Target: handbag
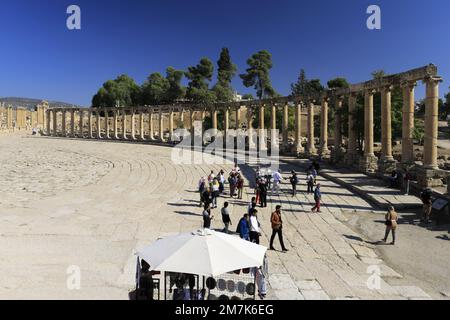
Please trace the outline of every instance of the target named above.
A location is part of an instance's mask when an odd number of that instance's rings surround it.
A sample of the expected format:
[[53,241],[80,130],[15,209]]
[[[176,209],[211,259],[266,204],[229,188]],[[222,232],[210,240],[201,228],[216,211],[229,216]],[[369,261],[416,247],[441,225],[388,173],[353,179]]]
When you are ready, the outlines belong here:
[[390,220],[386,220],[385,225],[388,226],[392,226],[392,221]]

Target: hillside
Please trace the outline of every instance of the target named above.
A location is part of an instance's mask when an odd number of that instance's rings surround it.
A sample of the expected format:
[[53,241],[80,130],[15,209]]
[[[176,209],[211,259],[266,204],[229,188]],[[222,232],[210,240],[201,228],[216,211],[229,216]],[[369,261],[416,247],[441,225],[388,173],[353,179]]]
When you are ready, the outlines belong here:
[[[32,108],[41,103],[44,99],[20,98],[22,97],[3,97],[5,98],[0,97],[0,103],[4,103],[3,102],[7,105],[11,105],[14,107],[21,107]],[[50,101],[46,100],[49,102],[50,107],[63,107],[67,108],[74,107],[81,107],[69,103],[56,101]]]

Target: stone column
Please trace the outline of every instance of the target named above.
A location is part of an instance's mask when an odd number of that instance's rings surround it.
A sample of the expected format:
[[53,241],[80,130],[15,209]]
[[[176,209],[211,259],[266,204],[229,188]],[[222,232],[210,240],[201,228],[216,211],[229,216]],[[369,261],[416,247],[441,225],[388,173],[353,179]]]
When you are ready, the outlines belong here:
[[53,109],[53,135],[56,136],[58,135],[57,118],[57,110],[55,109]]
[[336,99],[335,121],[335,125],[334,144],[335,150],[340,151],[341,148],[343,143],[342,138],[342,120],[341,113],[342,115],[343,97],[339,95]]
[[70,110],[71,118],[70,127],[71,125],[70,134],[70,135],[73,139],[75,136],[75,111],[76,110],[72,109]]
[[212,128],[215,130],[219,129],[218,128],[218,119],[217,114],[218,116],[218,112],[216,108],[217,107],[213,107],[211,112],[212,120]]
[[391,102],[391,94],[393,87],[391,86],[387,86],[382,88],[381,93],[381,105],[382,111],[381,109],[382,133],[382,160],[394,161],[392,153],[392,130],[391,121],[392,117]]
[[105,139],[111,139],[110,134],[109,114],[109,110],[108,108],[104,108],[105,120]]
[[364,139],[364,154],[362,159],[360,163],[360,167],[361,171],[366,172],[375,172],[377,169],[377,158],[374,154],[374,136],[373,105],[373,98],[375,91],[371,89],[365,90],[364,121],[364,132],[365,130]]
[[439,87],[439,83],[442,82],[442,78],[438,77],[429,77],[423,81],[426,85],[425,127],[424,146],[424,160],[423,164],[425,169],[430,169],[434,170],[438,169],[437,156],[438,125],[438,115]]
[[116,107],[113,112],[113,126],[114,134],[113,138],[116,140],[120,139],[119,138],[118,131],[118,115],[119,111]]
[[259,145],[262,149],[266,149],[267,148],[266,144],[265,127],[265,105],[263,104],[262,103],[259,107]]
[[283,143],[282,141],[283,150],[287,151],[289,146],[289,140],[288,142],[289,134],[288,136],[289,124],[289,112],[288,103],[286,102],[283,107],[283,117],[282,128],[283,134],[282,132]]
[[83,129],[84,123],[84,118],[83,120],[84,114],[84,112],[81,108],[79,111],[79,136],[80,138],[84,138],[84,127]]
[[225,138],[229,130],[230,125],[229,122],[229,109],[227,106],[224,110],[224,136]]
[[241,119],[240,114],[240,107],[241,106],[237,107],[235,111],[236,115],[236,130],[239,130],[240,128],[240,123]]
[[308,138],[307,149],[306,151],[309,156],[313,156],[317,155],[317,151],[315,147],[314,126],[314,100],[311,100],[308,104],[308,133]]
[[248,136],[249,146],[254,147],[253,134],[253,111],[252,106],[249,106],[247,109],[247,130]]
[[328,147],[328,113],[329,99],[330,98],[326,97],[322,99],[321,121],[321,132],[320,155],[323,157],[327,157],[330,153]]
[[96,109],[97,121],[97,138],[100,139],[102,138],[101,131],[101,116],[100,109]]
[[150,109],[149,114],[149,136],[150,140],[155,140],[154,135],[153,117],[153,109]]
[[160,106],[159,113],[159,137],[160,141],[164,141],[164,121],[162,109]]
[[391,102],[391,94],[393,87],[389,85],[381,88],[381,123],[382,145],[381,158],[378,163],[378,170],[379,174],[392,173],[393,170],[396,170],[396,162],[393,157],[392,150],[392,130],[391,121],[392,117]]
[[91,140],[92,139],[94,138],[93,131],[93,110],[91,109],[89,109],[88,114],[88,136]]
[[133,140],[137,140],[136,137],[136,116],[135,118],[136,111],[133,107],[131,110],[131,139]]
[[189,114],[190,120],[190,127],[191,141],[191,145],[194,146],[195,138],[195,112],[193,108],[190,111],[190,116]]
[[46,134],[47,136],[51,136],[52,132],[51,127],[51,112],[52,111],[48,110],[46,112],[47,115],[46,120]]
[[402,164],[411,165],[414,161],[414,146],[413,142],[414,122],[415,95],[414,91],[415,91],[416,81],[407,81],[402,83],[403,95],[402,125]]
[[300,154],[304,152],[304,149],[302,145],[301,121],[302,111],[302,105],[301,101],[296,102],[295,121],[295,144],[296,154]]
[[173,108],[171,108],[169,114],[169,137],[170,141],[173,141],[174,139],[174,112]]
[[356,101],[357,97],[355,93],[351,93],[348,99],[349,107],[348,105],[349,110],[348,121],[348,147],[346,156],[345,160],[347,165],[354,165],[357,159],[357,137],[355,129],[355,123]]
[[125,108],[123,108],[122,113],[123,111],[122,118],[123,116],[122,127],[122,136],[123,140],[127,140],[127,112]]
[[141,109],[139,111],[139,120],[140,136],[140,140],[145,141],[144,118],[144,111],[145,110]]
[[62,125],[61,136],[65,137],[67,135],[66,128],[66,111],[64,108],[62,111]]
[[277,128],[277,107],[275,103],[274,102],[271,106],[271,128],[272,130],[276,130]]

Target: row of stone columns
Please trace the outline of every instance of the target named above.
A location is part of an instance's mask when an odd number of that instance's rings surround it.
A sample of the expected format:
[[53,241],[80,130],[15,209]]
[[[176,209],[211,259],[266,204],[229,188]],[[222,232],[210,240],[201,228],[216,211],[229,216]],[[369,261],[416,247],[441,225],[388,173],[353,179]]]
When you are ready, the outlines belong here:
[[[149,112],[145,110],[125,109],[116,109],[105,108],[101,109],[47,109],[46,130],[48,135],[56,136],[77,137],[81,137],[105,139],[142,140],[146,140],[145,133],[145,114],[148,114],[148,135],[150,140],[155,140],[153,121],[155,112]],[[164,140],[164,122],[163,113],[159,110],[159,140]],[[172,137],[174,128],[173,122],[174,118],[174,110],[169,111],[169,133]],[[139,115],[139,137],[136,136],[136,111]],[[67,128],[67,113],[70,113],[70,122],[69,131]],[[61,114],[61,130],[59,130],[58,122],[59,114]],[[130,120],[131,124],[130,132],[128,134],[127,121]],[[76,113],[78,113],[78,131],[76,131]],[[121,132],[119,132],[119,119],[122,119],[122,125]],[[87,135],[85,131],[85,119],[87,116]],[[95,130],[96,134],[94,136],[94,117],[95,115],[96,125]],[[110,121],[112,120],[112,129]],[[112,119],[110,115],[112,112]]]
[[[392,149],[392,117],[391,98],[393,86],[389,85],[380,88],[381,98],[381,123],[382,141],[381,159],[377,159],[374,152],[374,94],[377,92],[373,89],[364,90],[364,144],[363,157],[359,160],[357,149],[357,139],[355,129],[355,114],[356,100],[358,92],[349,93],[348,100],[349,115],[348,120],[348,141],[346,153],[344,158],[347,165],[359,164],[363,171],[376,170],[378,164],[387,171],[395,165]],[[426,90],[424,159],[423,164],[426,169],[437,169],[438,106],[440,77],[429,77],[424,80]],[[402,140],[402,164],[410,164],[414,162],[413,132],[414,128],[414,89],[417,81],[404,81],[401,85],[403,93]],[[334,97],[336,102],[334,128],[334,152],[344,152],[342,134],[342,107],[345,96]],[[320,148],[320,155],[325,156],[329,155],[328,144],[328,110],[330,98],[325,96],[322,101]],[[314,128],[313,124],[314,112],[313,107],[311,103],[308,108],[308,154],[314,155]]]
[[[295,101],[295,128],[294,145],[289,145],[289,110],[290,106],[288,102],[281,104],[282,115],[281,142],[282,150],[314,156],[320,154],[323,158],[330,154],[328,139],[328,117],[330,100],[335,102],[334,138],[334,147],[331,152],[335,159],[340,159],[349,165],[359,165],[363,171],[375,171],[378,166],[388,168],[395,164],[392,151],[392,121],[391,98],[393,87],[387,84],[378,89],[381,93],[382,145],[381,158],[377,159],[374,152],[374,95],[377,91],[373,88],[368,88],[361,92],[350,92],[347,97],[338,95],[333,97],[323,97],[321,104],[320,126],[321,130],[319,151],[315,146],[314,123],[314,110],[316,101],[312,100],[307,101],[307,139],[306,150],[302,145],[302,136],[301,111],[305,101]],[[164,141],[164,117],[168,114],[168,123],[169,138],[173,137],[174,129],[174,116],[175,108],[171,107],[167,109],[159,108],[156,112],[152,109],[138,108],[91,109],[87,110],[63,109],[52,109],[48,111],[47,119],[47,131],[53,135],[74,136],[84,137],[84,113],[88,114],[88,138],[94,138],[135,140],[146,140],[144,129],[145,114],[148,114],[148,131],[150,140],[155,140],[153,124],[153,115],[158,114],[159,124],[158,140]],[[424,167],[430,169],[437,169],[438,88],[441,77],[430,77],[424,80],[426,87],[426,101],[425,124]],[[413,144],[414,116],[414,89],[417,81],[406,81],[401,83],[403,94],[402,163],[410,163],[414,161]],[[254,143],[251,138],[254,111],[257,107],[259,111],[258,128],[260,135],[260,140],[264,140],[265,120],[265,110],[269,107],[271,112],[270,129],[277,130],[277,112],[281,105],[275,103],[268,105],[262,103],[252,106],[247,106],[247,112],[246,117],[248,134],[250,138],[249,142]],[[357,138],[355,130],[355,111],[357,95],[364,93],[364,145],[362,158],[358,156],[357,145]],[[214,107],[209,110],[211,116],[213,129],[218,130],[218,113],[223,112],[223,126],[226,133],[230,128],[230,107]],[[347,150],[343,149],[342,126],[342,108],[345,98],[348,98],[349,113],[348,120],[348,137]],[[190,108],[190,130],[194,137],[194,123],[196,114],[200,113],[202,122],[205,118],[207,109]],[[234,108],[237,130],[241,122],[241,106]],[[62,112],[61,133],[58,134],[57,113]],[[79,130],[75,132],[75,112],[79,113]],[[66,112],[70,113],[70,130],[67,132]],[[96,136],[94,137],[93,118],[96,114]],[[113,118],[112,137],[109,118],[112,112]],[[122,118],[122,129],[119,134],[118,118]],[[139,121],[139,137],[136,136],[136,121]],[[131,126],[129,135],[127,128],[129,117]],[[54,125],[50,126],[51,117]],[[105,136],[101,136],[104,128]],[[271,136],[272,140],[279,137]],[[178,111],[183,115],[184,110]],[[140,119],[135,119],[138,114]]]

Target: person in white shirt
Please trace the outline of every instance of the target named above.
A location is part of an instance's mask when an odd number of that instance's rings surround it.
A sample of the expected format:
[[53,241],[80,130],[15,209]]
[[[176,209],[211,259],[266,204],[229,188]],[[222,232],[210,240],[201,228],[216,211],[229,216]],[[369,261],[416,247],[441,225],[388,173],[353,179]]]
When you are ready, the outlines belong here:
[[277,191],[277,195],[280,189],[280,184],[282,180],[281,171],[282,170],[277,170],[279,171],[274,172],[272,176],[273,180],[272,193],[273,195],[276,189]]
[[257,211],[258,210],[254,209],[251,211],[250,218],[250,241],[255,243],[258,244],[259,244],[260,231],[260,226],[259,222],[257,218]]

